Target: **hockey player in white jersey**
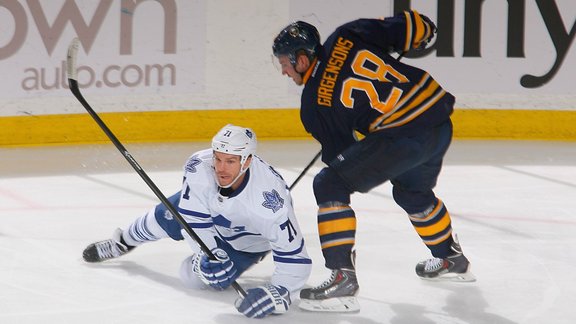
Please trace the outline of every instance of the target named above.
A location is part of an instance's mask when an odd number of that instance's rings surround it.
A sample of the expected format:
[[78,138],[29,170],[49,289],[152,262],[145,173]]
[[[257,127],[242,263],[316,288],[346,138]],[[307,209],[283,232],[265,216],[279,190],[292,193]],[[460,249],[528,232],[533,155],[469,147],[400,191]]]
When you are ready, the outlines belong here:
[[311,261],[306,251],[304,240],[294,213],[290,194],[283,179],[271,166],[255,155],[257,144],[256,136],[250,129],[228,124],[213,137],[211,149],[200,151],[192,155],[185,164],[182,190],[168,199],[173,204],[192,229],[219,260],[212,260],[207,257],[162,203],[158,205],[145,215],[137,219],[124,230],[117,229],[110,239],[91,244],[83,251],[83,259],[88,262],[100,262],[122,256],[141,244],[169,237],[175,240],[187,240],[195,253],[183,260],[180,269],[180,277],[186,287],[199,289],[211,287],[217,290],[226,289],[247,269],[260,261],[271,252],[275,267],[269,283],[246,291],[247,295],[236,300],[236,308],[246,316],[260,318],[270,314],[281,314],[287,311],[291,302],[290,295],[301,289],[310,275]]

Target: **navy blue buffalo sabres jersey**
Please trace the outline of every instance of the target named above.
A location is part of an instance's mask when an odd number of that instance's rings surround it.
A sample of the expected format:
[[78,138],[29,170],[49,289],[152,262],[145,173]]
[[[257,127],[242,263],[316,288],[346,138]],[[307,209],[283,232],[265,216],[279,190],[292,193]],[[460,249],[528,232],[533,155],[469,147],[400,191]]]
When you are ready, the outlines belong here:
[[408,134],[422,128],[435,126],[447,120],[452,112],[454,101],[454,97],[443,89],[427,72],[412,66],[401,63],[388,53],[393,52],[404,52],[417,47],[427,32],[421,20],[416,21],[408,13],[385,19],[361,19],[342,25],[333,32],[323,45],[312,67],[304,76],[305,86],[303,90],[301,106],[301,119],[305,129],[315,137],[322,145],[322,160],[327,163],[334,159],[339,153],[356,141],[355,131],[365,135],[375,132],[384,132]]

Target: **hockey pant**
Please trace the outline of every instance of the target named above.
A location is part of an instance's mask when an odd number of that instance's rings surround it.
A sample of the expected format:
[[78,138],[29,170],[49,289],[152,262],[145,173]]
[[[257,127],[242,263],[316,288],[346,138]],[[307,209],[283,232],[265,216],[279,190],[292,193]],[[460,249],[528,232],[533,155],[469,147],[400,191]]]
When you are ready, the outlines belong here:
[[443,258],[450,254],[450,246],[453,240],[450,216],[442,201],[437,198],[433,192],[442,164],[443,158],[450,144],[452,136],[452,125],[449,120],[436,127],[422,130],[418,133],[407,136],[400,136],[383,132],[371,134],[345,150],[314,178],[314,192],[319,209],[318,218],[318,226],[321,244],[327,267],[331,269],[353,266],[350,256],[355,242],[356,222],[354,211],[350,207],[350,195],[354,192],[366,192],[389,180],[393,186],[393,196],[396,203],[406,211],[416,231],[435,257]]

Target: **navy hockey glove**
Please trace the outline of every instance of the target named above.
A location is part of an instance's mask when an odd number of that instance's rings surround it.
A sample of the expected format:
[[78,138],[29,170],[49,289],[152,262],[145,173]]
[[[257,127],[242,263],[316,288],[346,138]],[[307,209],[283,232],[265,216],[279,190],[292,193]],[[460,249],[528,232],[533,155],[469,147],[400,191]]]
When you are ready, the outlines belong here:
[[223,290],[230,286],[236,279],[239,275],[234,263],[230,259],[225,251],[219,248],[217,248],[211,251],[216,256],[217,260],[210,260],[206,254],[202,254],[199,269],[199,274],[202,280],[216,290]]
[[432,39],[437,30],[436,26],[427,16],[420,14],[415,10],[405,11],[401,14],[405,16],[407,28],[407,43],[404,49],[405,52],[411,50],[409,49],[421,50],[425,49],[428,44]]
[[242,313],[247,317],[252,318],[262,318],[270,314],[282,314],[286,312],[291,304],[289,291],[285,288],[281,286],[275,286],[271,284],[267,284],[263,286],[247,290],[247,294],[246,297],[237,299],[235,305],[238,311]]
[[416,48],[416,50],[424,50],[433,38],[435,33],[437,32],[437,28],[433,21],[426,16],[421,14],[420,13],[420,18],[422,18],[423,22],[424,27],[425,25],[425,30],[430,32],[425,32],[426,37],[420,42],[419,47]]

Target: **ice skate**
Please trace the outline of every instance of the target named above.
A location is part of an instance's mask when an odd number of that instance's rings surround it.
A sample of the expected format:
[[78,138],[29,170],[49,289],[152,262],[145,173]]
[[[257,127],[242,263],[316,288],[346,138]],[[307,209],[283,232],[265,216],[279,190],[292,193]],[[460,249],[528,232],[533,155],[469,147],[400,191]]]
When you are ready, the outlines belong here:
[[359,311],[360,307],[356,298],[359,288],[356,276],[355,270],[347,269],[334,269],[329,279],[317,287],[302,289],[300,293],[300,302],[299,307],[304,310],[319,312],[354,312]]
[[117,258],[131,251],[134,247],[125,245],[121,241],[122,231],[119,227],[113,234],[111,239],[101,241],[90,244],[83,252],[83,257],[86,262],[95,263],[104,261],[110,259]]
[[436,281],[446,281],[471,282],[476,280],[475,276],[470,271],[470,263],[467,258],[463,255],[462,251],[456,236],[451,246],[451,249],[454,253],[446,258],[433,258],[420,262],[416,266],[416,274],[422,279]]

